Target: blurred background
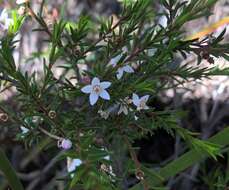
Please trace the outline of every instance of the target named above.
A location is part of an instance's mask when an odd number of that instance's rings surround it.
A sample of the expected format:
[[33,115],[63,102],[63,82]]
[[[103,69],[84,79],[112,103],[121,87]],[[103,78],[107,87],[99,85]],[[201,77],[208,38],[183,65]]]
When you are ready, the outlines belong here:
[[[188,115],[185,120],[179,121],[181,126],[200,133],[200,138],[206,139],[225,127],[229,125],[229,81],[227,76],[217,76],[212,78],[185,84],[183,87],[172,89],[162,93],[155,102],[152,102],[152,106],[159,110],[174,108],[187,111]],[[57,160],[58,156],[62,153],[56,148],[45,150],[50,141],[46,139],[37,145],[32,147],[27,147],[23,142],[18,140],[15,135],[22,132],[19,126],[11,126],[10,123],[5,123],[0,121],[0,145],[6,152],[9,159],[17,171],[19,176],[27,190],[64,190],[64,182],[60,179],[67,174],[67,162]],[[99,18],[114,15],[118,15],[121,11],[121,4],[116,0],[50,0],[45,2],[44,9],[46,21],[52,23],[55,19],[64,18],[76,23],[81,14],[90,15],[97,23]],[[194,166],[167,182],[168,189],[203,190],[208,190],[212,188],[212,181],[217,181],[217,176],[223,176],[229,167],[228,162],[229,156],[225,154],[225,158],[219,158],[218,162],[210,159],[204,162]],[[46,37],[42,32],[31,32],[37,26],[33,20],[28,19],[22,28],[17,37],[20,41],[17,45],[14,56],[18,66],[24,71],[32,72],[35,71],[39,74],[42,69],[41,60],[33,53],[38,51],[44,53],[47,48],[43,41]],[[163,131],[158,131],[154,136],[135,142],[140,148],[138,153],[139,159],[142,162],[158,165],[162,165],[166,161],[175,159],[182,151],[183,143],[179,137],[173,138]],[[221,32],[226,27],[229,29],[228,25],[229,21],[222,23],[215,28],[213,24],[218,23],[229,16],[229,0],[219,0],[212,10],[213,15],[190,22],[186,24],[184,29],[188,38],[195,34],[197,35],[207,27],[207,32],[209,36],[213,31],[215,36]],[[17,105],[14,100],[15,90],[10,85],[0,91],[0,104],[5,104],[13,109],[17,110]],[[4,9],[17,9],[15,1],[5,0],[0,0],[0,11]],[[178,58],[173,60],[179,64],[185,62],[192,64],[196,64],[196,57],[191,56],[184,60]],[[228,66],[228,62],[222,58],[214,59],[214,64],[220,67]],[[163,9],[156,0],[152,2],[152,7],[155,12],[163,12]],[[33,0],[32,3],[34,10],[38,11],[43,0]],[[7,189],[7,184],[0,172],[0,189]],[[55,75],[60,76],[62,71],[58,68],[54,68]],[[225,42],[229,42],[229,32],[227,31],[225,37]],[[165,24],[162,17],[158,17],[156,21]],[[206,61],[203,64],[211,67],[211,64]]]

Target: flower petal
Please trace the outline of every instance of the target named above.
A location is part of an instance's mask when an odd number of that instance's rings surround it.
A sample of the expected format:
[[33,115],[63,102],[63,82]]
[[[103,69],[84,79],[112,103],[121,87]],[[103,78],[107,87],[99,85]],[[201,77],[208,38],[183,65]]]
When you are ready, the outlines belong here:
[[127,65],[123,67],[123,70],[128,73],[134,73],[134,71],[132,67],[128,65]]
[[94,86],[95,85],[99,85],[100,83],[100,82],[99,78],[95,77],[94,77],[91,84]]
[[13,19],[7,18],[5,21],[5,25],[9,26],[8,27],[13,24]]
[[109,86],[110,88],[111,82],[105,81],[106,82],[101,82],[100,85],[103,89],[107,89]]
[[123,106],[123,113],[126,115],[128,115],[128,110],[126,106]]
[[94,93],[91,93],[89,97],[90,103],[92,105],[94,105],[97,101],[99,97],[98,94]]
[[132,98],[133,103],[135,106],[139,106],[140,100],[139,101],[139,96],[137,94],[133,93]]
[[67,162],[67,169],[69,173],[73,172],[74,170],[82,164],[82,160],[78,159],[72,159],[68,157]]
[[136,121],[140,118],[135,115],[134,118]]
[[144,107],[145,110],[148,110],[149,108],[146,104]]
[[108,64],[109,65],[114,66],[112,67],[116,67],[117,63],[118,63],[122,56],[122,54],[120,54],[112,58]]
[[116,79],[121,79],[123,75],[123,68],[119,68],[117,71],[116,77],[118,78]]
[[22,134],[25,134],[29,132],[29,129],[22,126],[20,126],[20,128],[22,132]]
[[149,95],[146,95],[142,97],[141,96],[140,101],[143,100],[146,102],[148,101],[149,97]]
[[102,158],[106,159],[104,160],[110,160],[110,156],[108,155]]
[[30,0],[16,0],[16,4],[20,5],[21,4],[26,3]]
[[84,93],[91,93],[92,91],[92,86],[90,85],[88,85],[84,87],[80,90]]
[[110,100],[110,96],[106,90],[104,90],[100,93],[100,97],[106,100]]
[[0,21],[5,22],[6,19],[8,19],[8,14],[6,9],[3,9],[0,16]]
[[118,112],[118,116],[119,115],[123,112],[123,109],[121,105]]
[[[5,30],[5,26],[1,23],[1,19],[0,22],[0,31],[3,30]],[[1,49],[1,45],[0,47]]]

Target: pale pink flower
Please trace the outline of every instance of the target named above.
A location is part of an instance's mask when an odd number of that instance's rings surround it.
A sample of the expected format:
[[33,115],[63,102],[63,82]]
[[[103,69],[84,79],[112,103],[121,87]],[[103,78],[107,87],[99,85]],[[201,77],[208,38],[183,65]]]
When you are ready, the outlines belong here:
[[133,93],[132,98],[133,103],[137,108],[138,111],[142,110],[146,110],[150,108],[146,105],[147,100],[148,102],[149,96],[150,95],[146,95],[140,98],[137,94]]
[[62,140],[58,141],[58,147],[65,149],[63,150],[67,150],[71,149],[72,145],[72,142],[68,139],[60,139]]
[[125,66],[118,68],[117,73],[116,75],[117,79],[121,79],[124,73],[124,72],[129,73],[134,73],[134,71],[132,67],[128,65],[125,65]]
[[91,105],[93,105],[97,102],[99,97],[106,100],[110,100],[110,96],[106,90],[105,89],[109,88],[111,84],[111,82],[106,81],[102,82],[96,77],[94,77],[90,85],[88,85],[82,88],[81,90],[83,93],[90,94],[89,99]]

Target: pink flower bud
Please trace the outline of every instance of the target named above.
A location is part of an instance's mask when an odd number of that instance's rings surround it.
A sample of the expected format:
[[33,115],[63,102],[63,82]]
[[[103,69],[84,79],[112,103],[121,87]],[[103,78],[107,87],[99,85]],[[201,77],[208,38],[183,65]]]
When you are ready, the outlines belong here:
[[72,145],[72,142],[68,139],[65,139],[61,140],[59,147],[65,149],[63,150],[67,150],[71,149]]
[[82,79],[82,83],[84,84],[88,84],[92,81],[91,80],[89,76],[83,76]]
[[8,115],[9,114],[4,113],[0,113],[0,121],[5,122],[7,122],[9,118]]

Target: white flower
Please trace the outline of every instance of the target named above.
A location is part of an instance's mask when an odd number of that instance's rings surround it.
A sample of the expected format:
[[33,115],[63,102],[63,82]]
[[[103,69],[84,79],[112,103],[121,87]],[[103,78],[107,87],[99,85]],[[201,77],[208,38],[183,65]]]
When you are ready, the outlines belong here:
[[16,4],[21,5],[19,4],[23,4],[29,2],[29,0],[16,0]]
[[119,108],[118,115],[121,115],[119,114],[124,113],[126,115],[128,115],[128,111],[132,111],[132,109],[127,106],[132,103],[132,99],[128,98],[130,97],[125,97],[124,99],[120,99],[120,102],[122,102],[118,104]]
[[[117,71],[116,77],[118,78],[116,79],[121,79],[124,73],[124,72],[129,73],[134,73],[134,69],[130,66],[128,65],[124,65],[126,66],[119,67]],[[119,55],[118,55],[110,60],[109,64],[107,64],[113,66],[111,67],[116,67],[118,62],[122,56],[122,54],[121,54]]]
[[110,96],[106,90],[105,89],[109,88],[111,84],[112,83],[107,81],[103,82],[99,82],[101,81],[96,77],[94,77],[91,83],[91,85],[88,85],[82,88],[81,90],[83,93],[90,94],[89,98],[91,106],[92,105],[94,105],[97,101],[100,96],[101,98],[106,100],[110,100]]
[[104,157],[104,159],[109,161],[110,159],[110,155],[108,155]]
[[109,116],[110,112],[108,111],[99,110],[98,112],[102,118],[106,120]]
[[82,160],[78,159],[72,159],[69,157],[67,157],[67,170],[70,174],[72,172],[78,167],[82,164]]
[[120,54],[112,58],[108,64],[108,66],[111,65],[112,67],[116,67],[117,65],[117,64],[123,55],[124,54]]
[[116,56],[112,58],[108,64],[108,67],[110,65],[114,67],[118,66],[117,65],[117,64],[125,53],[128,53],[128,51],[127,47],[123,47],[122,50],[122,52]]
[[[124,65],[126,66],[119,67],[117,71],[117,74],[116,75],[117,79],[121,79],[122,75],[123,77],[124,72],[129,73],[134,73],[134,71],[132,67],[128,65]],[[123,47],[122,50],[123,52],[120,54],[111,59],[109,63],[107,64],[110,65],[113,67],[116,67],[118,62],[119,62],[123,55],[128,52],[127,48],[125,47]]]
[[120,109],[119,107],[118,115],[121,115],[119,114],[124,113],[126,116],[128,113],[128,109],[126,105],[122,104],[120,104]]
[[118,68],[117,73],[116,75],[117,79],[121,79],[124,73],[124,72],[129,73],[134,73],[134,71],[132,67],[128,65],[125,65],[125,66]]
[[132,97],[133,103],[137,108],[138,111],[145,109],[145,110],[148,109],[150,108],[146,105],[147,100],[148,102],[149,96],[150,95],[146,95],[140,98],[139,97],[137,94],[133,93]]
[[23,126],[20,126],[20,128],[22,132],[22,134],[27,134],[29,131],[29,129]]
[[8,14],[6,9],[3,9],[0,16],[0,31],[7,31],[11,24],[13,24],[13,19],[9,18]]
[[135,115],[134,118],[136,121],[140,118]]
[[123,101],[124,103],[128,105],[131,104],[132,104],[132,99],[128,98],[130,97],[125,97]]

